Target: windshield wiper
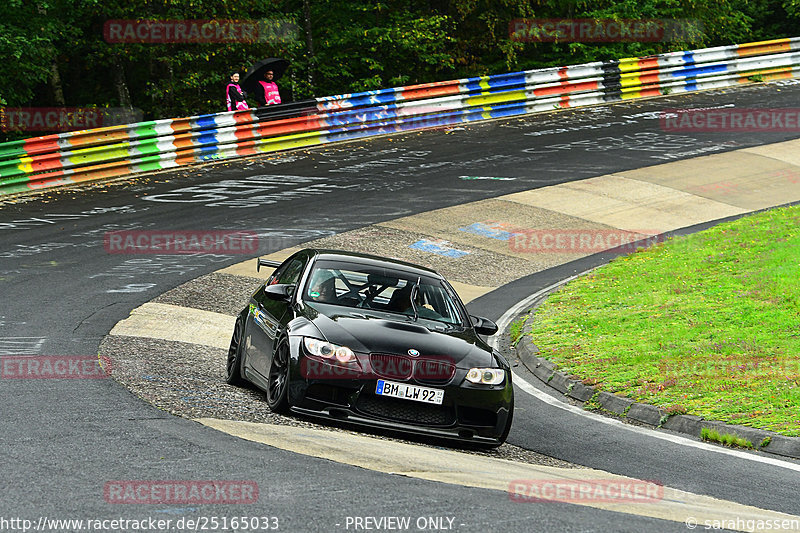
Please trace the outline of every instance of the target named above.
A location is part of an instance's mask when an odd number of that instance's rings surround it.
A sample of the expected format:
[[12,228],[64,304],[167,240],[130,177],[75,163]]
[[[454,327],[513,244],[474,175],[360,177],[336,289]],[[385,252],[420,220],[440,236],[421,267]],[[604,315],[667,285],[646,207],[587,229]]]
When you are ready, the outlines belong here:
[[416,296],[418,292],[421,279],[419,276],[418,279],[411,292],[411,303],[414,313],[414,318],[415,323],[418,319],[418,312],[415,301],[416,300]]

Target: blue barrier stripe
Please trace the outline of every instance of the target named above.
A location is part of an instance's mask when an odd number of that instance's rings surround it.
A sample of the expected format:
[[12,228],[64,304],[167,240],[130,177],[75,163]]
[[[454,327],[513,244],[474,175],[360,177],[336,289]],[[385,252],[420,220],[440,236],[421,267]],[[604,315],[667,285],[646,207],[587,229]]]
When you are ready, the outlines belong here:
[[217,129],[205,132],[204,132],[195,138],[196,143],[194,144],[202,145],[217,144],[217,139],[216,135],[217,133]]
[[670,76],[675,77],[696,77],[699,75],[716,73],[729,72],[729,67],[725,64],[720,64],[716,65],[712,65],[701,67],[696,67],[682,68],[670,73]]
[[500,118],[517,115],[524,114],[526,113],[527,106],[527,102],[517,102],[519,103],[508,104],[504,104],[500,106],[494,106],[489,113],[492,118]]
[[212,128],[216,126],[216,114],[206,114],[208,115],[202,115],[197,117],[192,121],[202,128]]

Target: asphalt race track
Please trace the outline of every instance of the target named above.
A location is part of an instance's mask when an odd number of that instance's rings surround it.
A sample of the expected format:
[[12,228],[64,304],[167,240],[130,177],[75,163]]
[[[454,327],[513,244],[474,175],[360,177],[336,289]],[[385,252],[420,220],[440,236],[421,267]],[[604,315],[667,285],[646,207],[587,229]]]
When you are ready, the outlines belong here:
[[[189,280],[241,261],[245,257],[229,255],[119,255],[104,250],[103,235],[114,230],[161,230],[236,229],[258,232],[261,255],[379,222],[512,193],[672,161],[794,139],[798,132],[726,133],[681,133],[661,131],[658,111],[683,107],[791,108],[799,98],[800,85],[791,81],[475,124],[277,154],[261,159],[211,165],[4,201],[0,208],[0,295],[0,356],[25,355],[93,356],[112,327],[140,305]],[[112,380],[0,379],[0,456],[0,520],[25,519],[38,526],[51,519],[164,519],[247,516],[275,517],[282,531],[351,531],[368,529],[356,517],[408,517],[417,529],[471,531],[687,531],[683,523],[564,503],[517,503],[504,492],[374,471],[243,440],[155,409]],[[732,453],[709,446],[691,445],[665,432],[646,432],[573,414],[518,390],[511,444],[586,467],[660,483],[676,489],[791,515],[800,514],[795,488],[800,481],[800,462],[788,460],[754,461],[755,453]],[[252,480],[259,487],[257,504],[180,505],[108,504],[103,489],[118,480]],[[592,257],[532,275],[471,302],[470,311],[496,319],[524,296],[602,261],[603,257]],[[518,376],[532,384],[536,379],[517,366]]]

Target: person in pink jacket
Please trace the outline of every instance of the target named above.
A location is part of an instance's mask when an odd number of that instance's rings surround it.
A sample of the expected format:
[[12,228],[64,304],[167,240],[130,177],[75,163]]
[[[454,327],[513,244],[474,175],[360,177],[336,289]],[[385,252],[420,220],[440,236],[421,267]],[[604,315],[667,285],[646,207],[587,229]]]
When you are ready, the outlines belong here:
[[281,99],[278,87],[274,81],[274,75],[273,71],[269,70],[265,72],[265,80],[258,80],[263,90],[263,95],[259,94],[257,96],[260,104],[266,105],[281,104]]
[[240,77],[238,73],[234,72],[230,77],[230,81],[226,88],[226,96],[227,110],[230,111],[247,110],[249,107],[245,99],[245,94],[239,85],[239,79]]

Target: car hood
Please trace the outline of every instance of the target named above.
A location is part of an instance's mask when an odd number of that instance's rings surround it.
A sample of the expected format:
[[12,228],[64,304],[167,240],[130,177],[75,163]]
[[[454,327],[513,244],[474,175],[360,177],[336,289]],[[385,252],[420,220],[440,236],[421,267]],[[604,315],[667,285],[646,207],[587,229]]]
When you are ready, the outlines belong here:
[[416,322],[400,318],[393,319],[391,314],[357,310],[347,311],[337,307],[335,311],[321,309],[312,320],[314,324],[329,342],[346,346],[359,353],[409,354],[409,350],[416,350],[421,357],[435,358],[442,357],[462,368],[481,366],[497,366],[490,348],[477,336],[472,328],[451,328],[439,323],[432,322],[421,319]]

